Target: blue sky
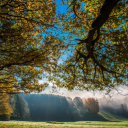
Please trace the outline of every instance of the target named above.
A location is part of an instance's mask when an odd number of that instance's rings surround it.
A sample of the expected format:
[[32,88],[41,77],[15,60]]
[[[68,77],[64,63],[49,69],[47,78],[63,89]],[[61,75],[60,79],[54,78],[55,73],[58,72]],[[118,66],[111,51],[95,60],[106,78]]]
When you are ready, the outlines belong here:
[[67,9],[67,6],[65,2],[65,5],[63,5],[59,4],[63,1],[61,0],[56,0],[57,7],[56,12],[58,13],[59,11],[62,15],[62,13],[66,13]]

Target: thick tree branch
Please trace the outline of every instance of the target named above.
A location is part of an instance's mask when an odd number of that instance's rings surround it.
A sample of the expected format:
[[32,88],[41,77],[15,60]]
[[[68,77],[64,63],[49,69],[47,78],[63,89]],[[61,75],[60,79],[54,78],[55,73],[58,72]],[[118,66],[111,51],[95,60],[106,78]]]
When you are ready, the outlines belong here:
[[[92,24],[90,29],[88,33],[87,39],[85,39],[86,41],[86,46],[88,53],[89,57],[93,59],[93,61],[105,71],[111,72],[109,71],[104,67],[98,63],[95,59],[93,55],[93,50],[95,43],[99,40],[100,32],[100,28],[106,21],[109,17],[110,14],[112,10],[115,6],[120,0],[111,0],[113,1],[109,0],[105,0],[105,1],[98,16],[94,21]],[[97,38],[93,40],[93,38],[96,30],[97,32]],[[85,56],[80,53],[79,54],[80,56],[84,58],[86,58]],[[83,43],[85,41],[81,40],[79,41]]]
[[98,16],[94,21],[92,24],[90,29],[88,33],[87,40],[89,46],[93,45],[92,44],[91,41],[92,43],[93,37],[94,35],[96,30],[100,29],[101,26],[106,22],[109,17],[109,16],[112,11],[112,10],[115,6],[120,0],[105,0],[105,1],[102,7]]
[[[93,51],[94,52],[95,43],[99,40],[100,36],[100,29],[105,22],[106,22],[109,17],[109,16],[112,11],[112,10],[120,0],[105,0],[103,5],[98,16],[94,21],[91,26],[86,39],[84,40],[77,39],[75,40],[79,41],[78,45],[82,44],[86,44],[86,48],[84,49],[87,49],[88,55],[85,55],[79,51],[77,51],[78,55],[77,56],[79,55],[79,57],[84,59],[85,61],[84,65],[85,64],[87,64],[87,61],[90,57],[93,61],[95,66],[93,67],[95,67],[94,78],[95,80],[96,74],[96,67],[98,66],[100,67],[102,71],[103,79],[104,81],[104,74],[103,72],[105,71],[110,73],[114,73],[119,75],[123,75],[121,74],[120,74],[114,71],[112,71],[108,69],[98,62],[99,61],[95,59],[94,55]],[[76,16],[75,6],[76,2],[73,7],[73,10]],[[94,40],[94,35],[97,30],[97,36]],[[84,75],[85,75],[84,66],[82,70]],[[76,60],[77,62],[77,59]]]

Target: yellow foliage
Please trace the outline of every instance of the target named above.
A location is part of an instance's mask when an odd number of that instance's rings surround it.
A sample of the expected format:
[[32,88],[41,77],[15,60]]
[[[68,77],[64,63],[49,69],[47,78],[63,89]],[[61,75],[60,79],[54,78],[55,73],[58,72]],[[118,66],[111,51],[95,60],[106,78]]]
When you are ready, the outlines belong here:
[[13,112],[11,107],[9,103],[9,95],[5,93],[0,93],[0,115],[7,115],[9,117],[12,112]]
[[[60,54],[61,54],[60,49],[61,45],[63,48],[63,43],[58,39],[53,36],[48,36],[49,34],[45,37],[39,34],[46,32],[50,27],[54,27],[53,23],[56,19],[56,6],[55,1],[47,0],[20,0],[10,1],[9,0],[8,5],[6,0],[2,0],[0,4],[0,10],[1,14],[0,21],[0,34],[1,32],[0,39],[0,93],[4,92],[9,93],[16,93],[22,90],[26,92],[27,93],[33,91],[40,91],[45,88],[46,84],[39,85],[38,80],[43,78],[41,77],[47,72],[51,72],[53,65],[56,65]],[[57,48],[55,47],[58,46]]]

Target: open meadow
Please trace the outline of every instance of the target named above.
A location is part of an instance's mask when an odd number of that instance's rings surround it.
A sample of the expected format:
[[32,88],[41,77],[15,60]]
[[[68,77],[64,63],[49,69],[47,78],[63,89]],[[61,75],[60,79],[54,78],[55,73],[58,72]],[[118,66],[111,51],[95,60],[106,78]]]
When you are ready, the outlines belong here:
[[22,121],[0,121],[0,128],[128,128],[128,121],[112,121],[114,122],[106,121],[84,121],[68,122],[38,122]]
[[[13,120],[9,121],[0,121],[0,128],[128,128],[128,118],[127,118],[106,112],[99,112],[99,114],[97,115],[101,115],[105,119],[108,121],[81,121],[65,122],[49,121],[48,122],[38,121],[39,122],[31,121],[17,121]],[[100,120],[102,119],[100,118],[98,119]],[[98,118],[98,116],[96,117]]]

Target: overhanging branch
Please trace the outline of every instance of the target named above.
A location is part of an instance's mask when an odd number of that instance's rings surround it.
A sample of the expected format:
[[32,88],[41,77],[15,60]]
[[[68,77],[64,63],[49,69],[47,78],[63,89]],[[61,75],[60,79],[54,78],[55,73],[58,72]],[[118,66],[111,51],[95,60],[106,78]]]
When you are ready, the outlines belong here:
[[[79,54],[80,58],[82,58],[87,61],[90,57],[93,60],[94,64],[95,66],[96,64],[95,69],[94,77],[95,79],[96,71],[96,66],[99,66],[101,69],[102,70],[103,78],[104,80],[104,74],[103,72],[106,71],[106,72],[118,74],[117,72],[113,71],[110,70],[105,67],[101,64],[95,59],[93,51],[94,51],[95,43],[99,40],[100,36],[100,29],[105,22],[106,22],[109,17],[109,16],[112,11],[112,10],[120,0],[105,0],[103,5],[98,16],[93,22],[91,26],[86,39],[84,40],[80,40],[78,39],[79,42],[78,45],[83,44],[83,43],[86,44],[86,48],[88,53],[88,55],[85,55],[79,51],[76,52]],[[96,39],[94,39],[94,35],[97,30],[97,35]],[[75,10],[75,3],[74,6],[73,10],[76,16],[77,16]]]

